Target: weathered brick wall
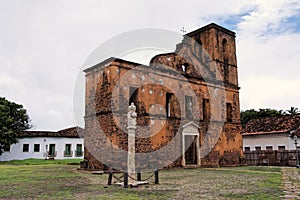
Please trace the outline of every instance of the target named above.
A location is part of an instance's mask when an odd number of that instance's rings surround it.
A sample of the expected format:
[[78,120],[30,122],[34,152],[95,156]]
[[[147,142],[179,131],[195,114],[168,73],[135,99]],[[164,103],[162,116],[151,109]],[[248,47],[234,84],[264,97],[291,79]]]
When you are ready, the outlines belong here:
[[[137,100],[138,112],[137,123],[139,126],[136,131],[137,136],[144,136],[136,139],[136,153],[142,153],[151,152],[161,148],[166,145],[174,138],[176,134],[180,134],[179,127],[182,113],[184,117],[184,110],[182,110],[177,99],[173,106],[173,116],[169,118],[165,119],[165,96],[166,92],[171,92],[165,86],[148,84],[137,90],[143,95],[139,95]],[[109,82],[104,72],[103,82],[97,84],[95,99],[96,103],[88,103],[88,105],[95,105],[94,109],[97,114],[97,121],[108,139],[117,147],[126,151],[127,149],[127,144],[126,121],[127,121],[126,110],[122,112],[118,110],[122,105],[127,109],[129,94],[129,84],[136,84],[135,80],[128,80],[126,87],[120,95],[123,97],[118,104],[113,105],[112,93],[114,82]],[[218,166],[220,157],[227,151],[227,160],[231,159],[229,156],[232,151],[232,160],[237,164],[236,157],[236,152],[240,152],[241,144],[240,126],[238,122],[239,120],[239,104],[234,101],[238,101],[237,95],[230,91],[226,97],[231,99],[223,100],[232,102],[233,106],[233,122],[225,125],[216,146],[214,148],[218,153],[213,152],[208,154],[207,158],[203,159],[203,165],[212,166]],[[209,98],[209,94],[202,92],[208,90],[207,86],[199,84],[192,84],[198,100],[199,107],[201,107],[203,98]],[[205,136],[208,124],[208,122],[201,121],[195,122],[201,125],[202,135]],[[86,118],[86,129],[97,132],[90,127],[88,121],[89,118]],[[169,81],[170,77],[161,77],[157,77],[165,82]],[[185,97],[184,88],[180,89],[178,84],[178,89],[183,92],[178,96]],[[142,76],[143,72],[136,71],[136,76]],[[199,116],[202,121],[202,112],[200,108]],[[219,109],[220,115],[227,111]],[[118,79],[109,78],[118,82]],[[188,122],[188,120],[183,119],[183,122]],[[182,98],[180,102],[185,102]],[[215,111],[211,107],[211,112]],[[94,101],[91,97],[90,101]],[[112,112],[116,109],[116,113]],[[214,126],[211,122],[210,126]],[[110,70],[110,67],[105,69]],[[181,87],[185,87],[183,84]],[[159,130],[154,130],[157,129],[162,128]]]
[[[213,29],[209,29],[192,37],[200,37],[203,46],[213,57],[207,58],[203,53],[201,58],[197,57],[190,43],[179,44],[176,53],[158,55],[153,58],[150,66],[139,66],[138,64],[118,59],[103,63],[86,73],[86,105],[85,130],[89,136],[87,141],[90,152],[85,157],[90,166],[104,168],[102,164],[97,163],[97,159],[109,160],[107,164],[114,165],[117,161],[125,170],[127,162],[126,152],[127,148],[127,132],[126,128],[127,116],[127,109],[129,102],[131,89],[135,86],[138,90],[133,99],[137,107],[136,149],[137,153],[154,152],[169,144],[181,131],[180,127],[189,121],[193,121],[200,126],[200,144],[206,148],[207,154],[201,161],[202,166],[238,165],[242,154],[242,142],[240,120],[238,84],[235,51],[235,40],[233,35]],[[175,160],[171,155],[182,150],[180,138],[169,148],[164,161],[157,161],[154,155],[142,157],[136,165],[151,165],[156,162],[166,162],[168,167],[180,166],[182,156]],[[185,108],[185,96],[193,96],[192,113],[187,116]],[[226,118],[226,103],[232,104],[231,121],[220,126]],[[166,118],[167,94],[172,94],[170,116]],[[204,99],[208,99],[208,118],[205,118],[203,109]],[[125,151],[120,153],[112,153],[106,150],[108,146],[113,149]],[[212,95],[219,96],[219,105],[212,101]],[[224,58],[228,59],[227,68],[224,72]],[[226,38],[226,51],[222,46]],[[224,78],[227,72],[228,78]],[[181,66],[184,65],[185,71]]]

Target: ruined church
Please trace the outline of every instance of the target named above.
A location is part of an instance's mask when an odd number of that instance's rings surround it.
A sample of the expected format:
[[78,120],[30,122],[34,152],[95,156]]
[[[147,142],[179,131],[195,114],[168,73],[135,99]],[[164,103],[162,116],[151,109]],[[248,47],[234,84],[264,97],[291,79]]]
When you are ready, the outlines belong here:
[[235,33],[216,24],[213,23],[184,35],[182,42],[178,43],[174,52],[156,55],[151,60],[148,66],[117,58],[110,58],[94,66],[84,70],[86,77],[85,129],[87,137],[85,137],[85,152],[86,168],[95,169],[104,169],[111,167],[118,169],[126,169],[126,153],[128,149],[126,124],[128,107],[132,102],[136,106],[137,120],[136,137],[135,141],[136,163],[139,168],[177,167],[198,166],[230,166],[239,165],[242,154],[242,139],[241,132],[238,77],[236,53]]

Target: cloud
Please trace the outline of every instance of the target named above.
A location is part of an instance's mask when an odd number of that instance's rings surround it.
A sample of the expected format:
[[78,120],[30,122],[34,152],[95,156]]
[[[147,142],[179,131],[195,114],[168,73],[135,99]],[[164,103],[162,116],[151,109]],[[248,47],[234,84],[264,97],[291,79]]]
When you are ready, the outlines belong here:
[[292,18],[300,13],[300,1],[278,1],[269,2],[265,1],[258,1],[255,9],[241,18],[241,22],[237,24],[238,34],[237,40],[238,48],[237,52],[239,64],[239,77],[241,88],[240,96],[242,109],[257,108],[255,109],[270,107],[281,109],[287,109],[291,106],[300,107],[299,100],[300,92],[299,75],[300,71],[298,64],[300,61],[300,47],[295,45],[295,41],[299,41],[300,37],[300,32],[296,31],[294,22]]
[[[192,0],[184,1],[145,1],[141,0],[119,1],[105,1],[91,0],[87,2],[79,0],[49,1],[21,0],[1,0],[0,5],[0,22],[1,26],[0,39],[0,64],[1,68],[0,81],[0,93],[9,99],[23,104],[28,110],[36,129],[56,130],[73,125],[72,100],[74,86],[80,67],[91,52],[101,43],[118,34],[140,28],[153,27],[167,29],[179,32],[182,26],[189,32],[209,23],[216,22],[237,32],[238,63],[240,78],[242,108],[247,108],[255,105],[265,107],[271,104],[275,107],[280,107],[289,103],[297,104],[299,98],[299,94],[283,93],[288,101],[270,99],[273,94],[264,95],[263,89],[254,83],[257,76],[260,83],[269,87],[280,84],[290,87],[297,91],[297,87],[289,82],[297,83],[299,71],[299,48],[295,41],[299,41],[299,25],[295,17],[299,15],[300,3],[296,0],[280,0],[266,1],[258,0],[196,1]],[[259,103],[254,99],[252,104],[249,100],[258,93],[262,95]],[[249,84],[257,86],[256,92]],[[272,88],[267,91],[275,92]],[[279,95],[282,91],[276,91]],[[300,107],[299,103],[294,106]]]
[[300,90],[300,80],[283,80],[279,78],[275,78],[266,76],[257,76],[255,77],[250,77],[245,79],[244,82],[247,83],[244,88],[245,92],[241,93],[241,103],[244,104],[245,108],[253,108],[257,109],[262,108],[275,108],[285,110],[289,109],[292,106],[299,106],[300,98],[299,94]]
[[297,0],[285,1],[287,0],[283,0],[263,1],[257,0],[251,2],[255,2],[255,8],[250,12],[242,17],[241,21],[238,25],[238,29],[241,37],[264,37],[267,35],[279,34],[285,32],[290,28],[287,19],[296,14],[300,12],[300,2]]
[[238,57],[240,61],[241,73],[242,76],[257,76],[266,75],[274,77],[284,79],[282,80],[296,79],[300,76],[298,75],[299,69],[298,64],[300,61],[300,47],[297,45],[295,45],[295,41],[299,41],[300,37],[300,33],[294,33],[292,34],[280,35],[270,38],[264,42],[256,42],[252,40],[246,41],[243,40],[239,42],[238,51]]

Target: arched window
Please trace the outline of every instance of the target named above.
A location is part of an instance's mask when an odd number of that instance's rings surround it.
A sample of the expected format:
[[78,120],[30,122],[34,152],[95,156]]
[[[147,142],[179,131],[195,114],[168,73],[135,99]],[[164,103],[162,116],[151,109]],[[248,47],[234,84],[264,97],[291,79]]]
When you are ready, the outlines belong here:
[[184,65],[182,65],[182,71],[185,72],[186,72],[186,66]]
[[138,111],[138,88],[136,87],[130,86],[129,93],[129,105],[131,105],[131,103],[134,103]]
[[182,63],[181,69],[182,67],[182,72],[186,73],[190,73],[191,72],[191,68],[189,64],[188,63],[184,63],[183,65]]

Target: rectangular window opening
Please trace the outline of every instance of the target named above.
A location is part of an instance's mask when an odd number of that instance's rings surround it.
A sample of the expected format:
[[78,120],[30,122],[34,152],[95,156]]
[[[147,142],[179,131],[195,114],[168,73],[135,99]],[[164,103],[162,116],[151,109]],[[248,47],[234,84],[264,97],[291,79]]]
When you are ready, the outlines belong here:
[[34,152],[40,152],[40,144],[34,144]]
[[227,122],[232,122],[232,104],[230,103],[226,103],[226,117],[227,121],[226,119]]
[[64,152],[65,157],[72,156],[71,148],[71,144],[66,144],[65,147],[65,154]]
[[65,144],[65,150],[64,155],[65,157],[69,157],[72,156],[71,148],[71,144]]
[[193,104],[193,100],[191,96],[185,96],[185,109],[186,117],[187,119],[191,119],[193,118],[192,113]]
[[268,151],[272,151],[273,150],[273,146],[266,146],[266,150]]
[[250,152],[250,147],[245,147],[244,150],[246,152]]
[[285,145],[281,145],[279,146],[278,147],[279,152],[280,151],[284,151],[285,149]]
[[23,152],[29,152],[29,144],[23,144]]
[[82,145],[83,144],[77,144],[76,147],[76,157],[80,157],[83,156]]
[[229,69],[228,58],[225,58],[224,63],[224,83],[229,83]]
[[210,104],[209,99],[203,99],[202,109],[203,111],[203,115],[202,117],[203,121],[209,121],[210,117]]
[[260,151],[261,150],[261,146],[255,146],[255,151]]
[[49,149],[48,156],[52,158],[56,157],[56,155],[55,144],[49,144]]
[[166,113],[167,117],[171,117],[171,116],[172,112],[171,114],[172,104],[172,98],[173,94],[171,93],[166,92]]

